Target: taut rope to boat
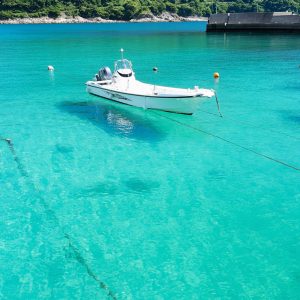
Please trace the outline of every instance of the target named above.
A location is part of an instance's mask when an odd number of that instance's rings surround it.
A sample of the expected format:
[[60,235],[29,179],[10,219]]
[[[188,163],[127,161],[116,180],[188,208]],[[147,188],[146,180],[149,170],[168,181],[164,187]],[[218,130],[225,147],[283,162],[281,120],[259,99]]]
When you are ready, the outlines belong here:
[[218,99],[217,93],[214,89],[215,98],[217,106],[217,107],[219,114],[220,117],[223,117],[221,113]]
[[[285,133],[285,132],[265,128],[259,125],[254,124],[249,122],[241,121],[231,117],[228,117],[228,115],[224,116],[226,117],[222,116],[224,120],[228,120],[232,122],[235,122],[242,125],[255,128],[258,128],[265,131],[278,134],[291,138],[298,140],[300,140],[300,137],[299,137]],[[219,117],[219,115],[215,113],[206,111],[201,109],[198,109],[198,111],[208,114],[218,117]]]
[[161,117],[169,120],[180,125],[194,130],[213,137],[223,141],[234,146],[242,149],[252,153],[258,156],[271,161],[292,169],[298,171],[300,171],[300,167],[295,166],[278,159],[272,157],[264,154],[252,149],[239,144],[232,141],[224,138],[215,134],[198,128],[174,119],[168,116],[155,112],[151,112]]

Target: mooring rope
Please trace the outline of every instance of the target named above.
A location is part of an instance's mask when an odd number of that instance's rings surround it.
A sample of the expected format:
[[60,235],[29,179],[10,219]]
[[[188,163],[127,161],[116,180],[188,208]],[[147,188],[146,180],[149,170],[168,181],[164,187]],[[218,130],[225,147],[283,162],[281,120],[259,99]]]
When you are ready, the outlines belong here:
[[153,111],[151,112],[161,117],[169,120],[180,125],[194,130],[213,137],[223,141],[234,146],[242,149],[255,154],[256,155],[282,165],[289,168],[293,169],[300,172],[300,168],[280,160],[264,154],[252,149],[239,144],[229,140],[217,135],[190,125],[174,119],[170,117],[160,114],[156,112]]
[[[292,138],[298,140],[300,140],[300,137],[288,134],[287,133],[271,129],[268,129],[258,125],[253,124],[249,122],[242,121],[229,117],[225,116],[222,116],[224,120],[228,120],[232,122],[235,122],[239,124],[245,125],[249,127],[258,128],[262,130],[278,134],[283,135],[287,137]],[[220,117],[218,114],[211,112],[206,111],[201,109],[198,109],[198,111],[211,115],[215,116],[219,118]]]
[[45,200],[41,195],[40,191],[36,188],[33,182],[30,178],[28,173],[25,169],[23,165],[17,155],[15,150],[14,145],[11,139],[7,138],[0,137],[0,140],[5,142],[8,146],[13,158],[16,163],[21,175],[29,180],[29,184],[33,187],[46,211],[50,213],[66,239],[67,239],[69,246],[72,250],[75,256],[75,259],[85,268],[87,273],[93,280],[97,282],[98,286],[105,291],[108,297],[114,300],[118,300],[114,294],[106,284],[101,280],[98,277],[93,271],[72,241],[72,240],[68,233],[66,233],[60,224],[59,220],[55,213],[49,206]]
[[217,93],[214,89],[215,100],[217,105],[218,113],[219,111],[219,116],[223,118],[223,116],[220,110],[220,107],[218,99]]

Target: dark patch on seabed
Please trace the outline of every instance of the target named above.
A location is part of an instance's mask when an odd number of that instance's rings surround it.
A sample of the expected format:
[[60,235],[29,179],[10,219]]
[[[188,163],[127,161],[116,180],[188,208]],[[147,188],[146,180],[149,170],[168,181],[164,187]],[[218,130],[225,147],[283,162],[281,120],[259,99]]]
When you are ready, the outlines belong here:
[[61,110],[77,116],[78,117],[84,120],[88,120],[109,134],[151,142],[156,142],[163,139],[164,135],[159,128],[150,121],[145,114],[141,114],[141,112],[130,112],[129,109],[137,109],[128,107],[126,109],[121,107],[121,104],[112,104],[96,102],[73,102],[69,101],[67,102],[63,102],[58,106]]
[[80,190],[80,196],[88,197],[103,196],[109,195],[110,196],[115,195],[119,193],[119,183],[116,183],[108,181],[106,182],[100,182],[93,186],[89,186]]
[[224,171],[216,169],[212,169],[208,171],[205,175],[205,179],[210,180],[208,181],[213,181],[222,180],[226,178],[226,173]]
[[136,193],[140,193],[141,194],[145,193],[149,193],[154,189],[159,188],[160,184],[159,182],[155,181],[148,180],[146,181],[139,178],[130,178],[124,182],[127,187],[128,188],[132,191]]
[[293,122],[300,123],[300,114],[298,115],[290,115],[289,114],[288,119]]
[[79,193],[74,196],[81,197],[85,197],[110,196],[114,196],[121,193],[125,193],[123,191],[122,185],[126,186],[126,191],[130,193],[141,194],[148,194],[152,192],[160,187],[160,182],[149,179],[143,179],[132,177],[125,180],[117,181],[116,182],[112,181],[106,181],[100,182],[95,185],[88,186],[80,189]]
[[74,149],[72,148],[74,147],[62,145],[61,144],[57,144],[56,147],[57,152],[64,154],[70,155],[71,154],[72,154]]
[[300,112],[298,111],[297,111],[282,110],[278,112],[282,115],[282,117],[285,119],[292,122],[296,123],[300,123]]

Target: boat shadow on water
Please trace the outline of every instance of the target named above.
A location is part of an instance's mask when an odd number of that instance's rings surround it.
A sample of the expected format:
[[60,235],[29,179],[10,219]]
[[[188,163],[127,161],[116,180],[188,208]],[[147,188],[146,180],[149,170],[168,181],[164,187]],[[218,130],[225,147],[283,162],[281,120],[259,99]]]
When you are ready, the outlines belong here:
[[[111,135],[115,135],[128,138],[150,142],[156,142],[164,139],[165,135],[154,123],[154,117],[147,115],[147,112],[131,107],[126,107],[122,104],[108,103],[104,102],[85,101],[83,102],[69,101],[63,102],[58,105],[58,108],[63,111],[76,116],[84,120],[88,120],[93,124]],[[129,111],[129,109],[135,110],[137,111]]]

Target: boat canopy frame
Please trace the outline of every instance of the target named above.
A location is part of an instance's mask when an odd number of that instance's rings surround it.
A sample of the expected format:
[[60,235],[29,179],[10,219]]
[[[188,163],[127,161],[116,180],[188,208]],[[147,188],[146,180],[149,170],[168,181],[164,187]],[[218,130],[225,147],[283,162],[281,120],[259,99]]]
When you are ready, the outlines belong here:
[[130,69],[132,73],[133,72],[132,65],[131,61],[130,61],[126,59],[119,59],[121,60],[116,60],[114,64],[114,72],[115,72],[122,69],[124,70],[125,69]]

